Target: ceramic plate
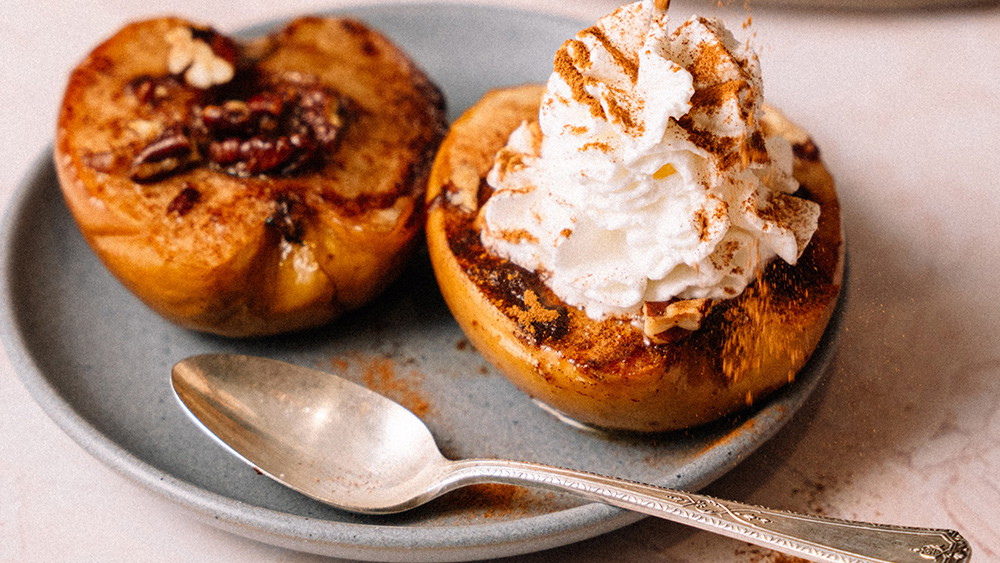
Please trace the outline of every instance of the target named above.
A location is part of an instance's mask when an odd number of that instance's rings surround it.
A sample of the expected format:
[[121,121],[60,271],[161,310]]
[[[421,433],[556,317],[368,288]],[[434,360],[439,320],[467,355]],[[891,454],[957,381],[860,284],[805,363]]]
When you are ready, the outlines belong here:
[[[809,395],[829,358],[831,346],[827,341],[798,380],[758,410],[693,431],[646,437],[607,437],[570,427],[543,411],[506,382],[467,343],[439,295],[425,255],[418,256],[401,281],[373,305],[327,328],[293,336],[249,341],[231,341],[178,329],[151,313],[107,273],[83,241],[62,201],[47,152],[12,199],[0,240],[0,322],[11,360],[35,399],[64,430],[93,455],[124,474],[188,508],[209,523],[250,538],[303,551],[366,560],[456,560],[514,555],[570,543],[618,528],[639,519],[637,515],[555,494],[503,486],[480,486],[459,491],[407,514],[379,517],[350,515],[307,499],[270,481],[224,452],[189,421],[176,404],[169,386],[169,367],[186,356],[207,352],[236,352],[276,358],[339,373],[396,399],[426,420],[447,456],[458,457],[504,457],[567,466],[678,488],[696,490],[723,474],[776,432]],[[410,52],[447,94],[452,119],[489,88],[546,79],[555,48],[581,26],[579,22],[501,8],[452,5],[359,7],[350,12],[387,33]]]

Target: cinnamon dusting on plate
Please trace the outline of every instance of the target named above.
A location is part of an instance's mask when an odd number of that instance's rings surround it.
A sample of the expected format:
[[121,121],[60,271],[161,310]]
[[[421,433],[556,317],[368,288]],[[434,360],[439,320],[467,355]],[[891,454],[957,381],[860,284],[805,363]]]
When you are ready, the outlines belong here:
[[333,371],[357,382],[378,393],[388,397],[406,408],[422,419],[435,412],[423,388],[425,374],[415,369],[400,370],[400,362],[389,356],[354,351],[342,356],[331,358],[330,364]]

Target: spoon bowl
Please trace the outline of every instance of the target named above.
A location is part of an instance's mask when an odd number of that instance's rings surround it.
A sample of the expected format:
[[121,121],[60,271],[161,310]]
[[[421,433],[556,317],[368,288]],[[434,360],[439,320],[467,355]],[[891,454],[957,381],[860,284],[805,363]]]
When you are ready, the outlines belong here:
[[[431,432],[410,410],[364,387],[318,370],[251,356],[218,354],[197,356],[176,364],[172,371],[173,391],[195,421],[224,447],[266,475],[311,498],[357,513],[392,513],[412,508],[443,492],[434,486],[448,461],[439,453]],[[411,490],[427,490],[427,495],[410,495]]]
[[898,562],[967,561],[972,554],[968,542],[954,530],[917,528],[846,521],[779,511],[575,470],[517,461],[483,459],[449,460],[441,454],[429,429],[420,419],[400,405],[364,387],[325,372],[273,360],[242,355],[212,354],[191,357],[174,365],[171,381],[177,398],[196,424],[238,457],[271,478],[313,499],[348,511],[373,514],[395,513],[419,506],[451,490],[475,483],[502,483],[547,488],[704,529],[815,561]]

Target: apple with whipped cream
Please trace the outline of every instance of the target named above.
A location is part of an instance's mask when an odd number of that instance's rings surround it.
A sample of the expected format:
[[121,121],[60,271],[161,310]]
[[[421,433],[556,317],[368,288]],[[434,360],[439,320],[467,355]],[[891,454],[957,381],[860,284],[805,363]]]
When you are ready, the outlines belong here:
[[431,176],[428,242],[445,299],[473,344],[522,390],[571,419],[606,428],[652,431],[697,425],[746,406],[794,379],[823,334],[839,293],[843,267],[843,243],[835,188],[807,134],[764,103],[758,57],[716,20],[696,16],[677,26],[650,0],[622,6],[564,43],[554,56],[554,70],[544,88],[531,86],[491,92],[454,124],[439,153]]

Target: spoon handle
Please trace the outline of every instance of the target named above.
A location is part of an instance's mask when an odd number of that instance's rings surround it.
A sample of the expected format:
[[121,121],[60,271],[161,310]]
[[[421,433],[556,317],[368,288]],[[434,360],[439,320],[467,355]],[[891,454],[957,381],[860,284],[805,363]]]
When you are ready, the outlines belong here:
[[529,463],[497,460],[465,460],[454,462],[452,476],[454,485],[491,482],[534,486],[567,492],[592,500],[685,524],[814,561],[863,563],[886,562],[955,563],[969,561],[972,548],[957,531],[874,524],[790,513],[578,471]]

